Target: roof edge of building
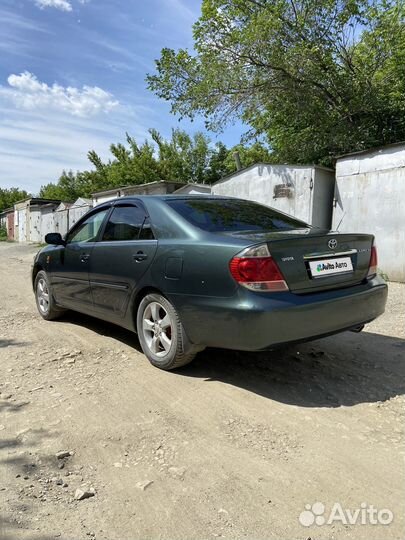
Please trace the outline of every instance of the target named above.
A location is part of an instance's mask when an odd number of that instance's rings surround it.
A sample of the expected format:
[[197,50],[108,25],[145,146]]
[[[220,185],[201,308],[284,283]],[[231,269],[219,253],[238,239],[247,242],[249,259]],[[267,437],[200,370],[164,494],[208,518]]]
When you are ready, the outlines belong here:
[[357,151],[339,155],[334,157],[336,160],[348,157],[357,155],[377,152],[381,150],[403,146],[405,147],[405,141],[401,141],[403,142],[390,143],[390,144],[373,147],[362,150]]
[[155,181],[139,184],[122,186],[106,190],[95,192],[91,194],[93,198],[97,196],[109,195],[116,192],[128,190],[135,189],[135,190],[144,188],[147,186],[162,184],[178,185],[179,186],[188,185],[184,182],[174,181],[159,180],[155,180]]
[[330,172],[334,172],[334,169],[327,167],[319,165],[311,164],[304,164],[274,163],[262,162],[258,162],[243,168],[235,171],[226,175],[212,184],[214,186],[220,183],[229,179],[230,178],[255,167],[263,166],[274,167],[288,167],[297,169],[298,168],[302,169],[307,168],[325,170]]

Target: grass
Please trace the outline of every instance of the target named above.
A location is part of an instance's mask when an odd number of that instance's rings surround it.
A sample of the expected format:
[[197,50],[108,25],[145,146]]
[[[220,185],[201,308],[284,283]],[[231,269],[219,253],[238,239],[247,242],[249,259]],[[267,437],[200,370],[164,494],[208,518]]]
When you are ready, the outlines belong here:
[[6,241],[8,240],[7,235],[7,231],[6,226],[1,226],[0,229],[0,241]]
[[391,281],[389,280],[389,276],[380,269],[378,269],[378,275],[383,278],[383,279],[387,282]]

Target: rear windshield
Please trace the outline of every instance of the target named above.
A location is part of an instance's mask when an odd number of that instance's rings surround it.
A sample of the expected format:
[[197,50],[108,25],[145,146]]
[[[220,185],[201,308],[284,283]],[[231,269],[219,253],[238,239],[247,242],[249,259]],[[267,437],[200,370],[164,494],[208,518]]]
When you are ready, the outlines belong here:
[[216,232],[267,231],[311,228],[308,224],[287,215],[278,212],[272,208],[248,201],[233,199],[177,199],[165,202],[172,208],[193,225],[210,232]]

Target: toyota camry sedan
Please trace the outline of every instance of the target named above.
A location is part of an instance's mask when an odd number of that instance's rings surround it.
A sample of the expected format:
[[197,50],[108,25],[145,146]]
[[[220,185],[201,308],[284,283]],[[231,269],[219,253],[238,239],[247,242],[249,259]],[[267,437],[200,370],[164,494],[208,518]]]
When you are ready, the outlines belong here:
[[137,333],[144,353],[154,366],[167,370],[177,368],[191,361],[205,346],[258,352],[291,343],[310,340],[349,330],[357,331],[384,312],[388,288],[377,272],[377,252],[373,236],[368,234],[349,234],[319,229],[267,206],[244,200],[211,196],[181,196],[169,195],[120,198],[97,206],[83,217],[63,238],[57,233],[47,234],[48,245],[36,255],[32,271],[32,281],[39,313],[46,320],[56,319],[67,309],[84,313],[119,325]]

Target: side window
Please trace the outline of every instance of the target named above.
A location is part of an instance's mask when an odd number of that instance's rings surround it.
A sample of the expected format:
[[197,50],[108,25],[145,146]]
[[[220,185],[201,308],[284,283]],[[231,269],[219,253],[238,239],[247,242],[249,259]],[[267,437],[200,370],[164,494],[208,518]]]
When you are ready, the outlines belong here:
[[133,206],[129,206],[125,207],[115,207],[110,217],[106,226],[102,240],[105,241],[120,241],[137,240],[142,236],[140,235],[146,216],[144,210],[139,207]]
[[142,228],[140,232],[139,239],[146,240],[151,240],[155,239],[155,237],[152,230],[150,222],[150,219],[147,217],[144,221]]
[[87,219],[82,222],[78,227],[74,229],[67,239],[67,243],[91,242],[95,240],[98,233],[100,229],[105,217],[110,209],[106,209],[104,210],[92,215]]

